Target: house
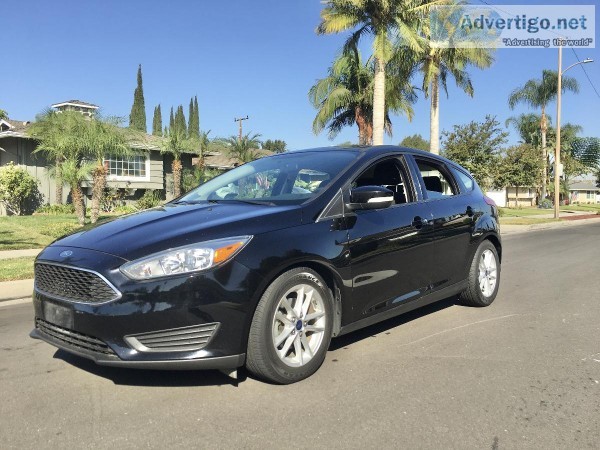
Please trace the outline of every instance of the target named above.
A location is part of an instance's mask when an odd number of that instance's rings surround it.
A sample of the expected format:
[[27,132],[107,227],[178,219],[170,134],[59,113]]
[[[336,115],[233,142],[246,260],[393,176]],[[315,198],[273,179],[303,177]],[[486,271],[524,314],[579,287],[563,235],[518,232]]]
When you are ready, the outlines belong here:
[[571,204],[576,203],[585,204],[596,203],[600,203],[600,188],[596,184],[596,180],[580,180],[569,183],[569,201]]
[[[240,165],[240,162],[235,158],[225,153],[225,151],[209,151],[204,154],[204,159],[203,163],[204,167],[222,172],[230,170]],[[268,150],[256,149],[255,152],[259,158],[272,155],[274,152]],[[200,163],[200,157],[194,157],[191,164],[196,165]]]
[[[106,156],[105,163],[109,171],[107,188],[125,188],[130,200],[138,198],[148,189],[163,190],[167,199],[172,198],[172,171],[171,166],[173,159],[171,155],[161,153],[161,137],[145,135],[139,141],[131,144],[132,149],[136,150],[136,154],[131,156]],[[35,153],[36,141],[27,135],[27,129],[31,122],[10,120],[0,120],[0,167],[11,162],[24,168],[39,181],[39,189],[44,198],[44,203],[56,203],[56,184],[54,179],[49,176],[47,168],[50,164],[43,153]],[[99,106],[77,100],[68,100],[51,106],[59,111],[77,111],[90,117],[94,115]],[[192,153],[185,153],[181,159],[184,168],[192,169]],[[87,203],[91,198],[91,183],[83,183]],[[69,194],[69,189],[64,189],[62,202],[66,202]],[[0,208],[0,215],[6,213]]]

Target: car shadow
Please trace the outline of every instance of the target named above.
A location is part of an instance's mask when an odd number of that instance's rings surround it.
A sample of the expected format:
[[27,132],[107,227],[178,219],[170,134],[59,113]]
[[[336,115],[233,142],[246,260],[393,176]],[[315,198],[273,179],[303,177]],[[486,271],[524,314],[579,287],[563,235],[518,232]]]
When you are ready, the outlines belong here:
[[[119,368],[98,365],[92,361],[62,350],[57,350],[53,357],[89,373],[109,380],[118,385],[146,387],[190,387],[213,386],[232,386],[237,387],[249,377],[244,367],[237,370],[237,378],[233,378],[219,371],[213,370],[193,370],[187,371],[165,370],[151,370]],[[329,351],[336,351],[377,335],[404,324],[455,305],[458,297],[454,296],[449,298],[367,327],[333,339],[329,347]]]
[[247,379],[245,368],[238,369],[237,380],[217,370],[187,370],[183,371],[171,370],[147,370],[141,369],[119,368],[98,365],[92,361],[62,350],[57,350],[54,355],[54,359],[59,359],[77,368],[85,371],[93,375],[101,377],[111,381],[117,385],[148,387],[190,387],[213,386],[232,386],[236,387]]
[[335,351],[349,346],[367,338],[375,337],[379,334],[388,332],[389,330],[417,319],[442,310],[457,304],[458,296],[453,296],[448,298],[395,317],[383,321],[336,338],[332,339],[331,343],[329,347],[329,351]]

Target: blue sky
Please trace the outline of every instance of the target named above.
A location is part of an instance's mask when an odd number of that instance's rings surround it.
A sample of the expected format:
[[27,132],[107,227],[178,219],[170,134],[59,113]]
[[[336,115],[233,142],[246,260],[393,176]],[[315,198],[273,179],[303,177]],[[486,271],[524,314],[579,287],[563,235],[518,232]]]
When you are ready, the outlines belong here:
[[[100,105],[105,114],[128,117],[133,99],[138,64],[142,64],[147,118],[150,126],[154,106],[160,103],[166,120],[170,106],[183,104],[186,115],[190,97],[198,95],[201,129],[211,131],[211,137],[238,134],[234,117],[249,115],[250,119],[244,122],[244,131],[260,132],[264,139],[284,139],[291,149],[319,146],[357,140],[357,128],[348,128],[333,141],[328,140],[326,133],[316,136],[311,132],[315,111],[308,101],[307,92],[317,79],[323,77],[344,41],[345,35],[317,36],[314,32],[322,5],[318,0],[235,0],[216,2],[205,1],[105,0],[101,1],[57,0],[53,2],[21,0],[3,8],[0,17],[3,47],[0,75],[0,108],[6,110],[12,119],[29,120],[50,104],[71,99],[79,99]],[[485,71],[471,70],[476,97],[470,98],[450,84],[449,98],[441,98],[441,129],[451,129],[452,125],[483,119],[486,114],[496,115],[502,124],[508,116],[528,111],[524,106],[510,112],[506,102],[510,92],[530,78],[540,77],[543,68],[557,69],[557,50],[553,49],[508,49],[496,51],[493,67]],[[562,121],[579,124],[584,128],[583,135],[600,136],[600,100],[579,66],[567,73],[579,81],[581,93],[564,95]],[[393,117],[394,136],[384,142],[396,144],[405,136],[418,133],[429,139],[429,103],[422,95],[415,107],[415,117],[411,124],[403,117]],[[580,59],[591,57],[597,62],[585,65],[589,76],[600,93],[600,49],[576,49]],[[573,51],[566,49],[563,58],[563,68],[577,61]],[[600,23],[598,1],[590,0],[580,4],[596,4],[596,23]],[[555,119],[556,107],[553,102],[548,113]],[[565,1],[549,1],[542,4],[561,4]],[[512,131],[511,142],[517,142],[517,135]],[[515,4],[510,0],[493,4]]]

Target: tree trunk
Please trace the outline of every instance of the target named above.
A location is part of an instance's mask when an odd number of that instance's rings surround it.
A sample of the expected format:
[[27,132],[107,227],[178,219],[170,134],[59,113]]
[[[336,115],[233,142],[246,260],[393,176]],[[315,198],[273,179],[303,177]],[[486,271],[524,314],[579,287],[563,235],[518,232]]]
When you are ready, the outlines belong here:
[[364,116],[360,107],[355,107],[355,121],[357,125],[359,132],[358,137],[359,135],[359,145],[367,145],[366,126],[366,121]]
[[439,154],[439,80],[437,76],[435,76],[432,81],[431,86],[431,91],[430,98],[431,96],[430,119],[430,152],[435,154]]
[[373,103],[373,145],[383,145],[383,139],[385,119],[385,65],[379,58],[375,58],[374,90]]
[[76,216],[80,225],[85,225],[85,205],[83,201],[83,193],[80,185],[77,183],[71,185],[71,194]]
[[541,200],[543,201],[546,197],[547,172],[548,168],[548,158],[546,144],[547,124],[547,120],[545,112],[545,107],[542,107],[541,121],[540,125],[541,133],[542,159],[543,157],[542,173],[542,177]]
[[56,197],[55,202],[58,206],[63,204],[63,191],[62,168],[62,159],[60,156],[56,157],[55,164],[55,176],[56,188],[55,193]]
[[95,168],[92,174],[93,180],[92,196],[91,223],[96,223],[98,219],[100,211],[102,198],[104,194],[104,190],[106,186],[106,181],[107,169],[103,163]]
[[173,182],[174,197],[176,198],[181,195],[181,185],[182,165],[181,161],[177,159],[174,159],[172,164]]

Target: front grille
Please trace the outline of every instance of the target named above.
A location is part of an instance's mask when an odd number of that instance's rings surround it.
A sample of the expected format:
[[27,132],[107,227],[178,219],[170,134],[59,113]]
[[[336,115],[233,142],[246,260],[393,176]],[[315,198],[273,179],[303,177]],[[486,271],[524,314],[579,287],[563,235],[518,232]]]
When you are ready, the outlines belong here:
[[51,264],[37,263],[35,266],[35,288],[43,294],[61,299],[79,302],[90,303],[97,303],[111,301],[119,298],[120,294],[98,275],[90,271]]
[[219,323],[210,323],[202,325],[163,330],[149,333],[126,336],[125,340],[130,346],[139,351],[144,352],[164,352],[187,351],[195,351],[204,348],[209,342],[217,330]]
[[36,327],[39,331],[56,339],[68,345],[68,346],[103,354],[114,355],[114,353],[106,343],[101,340],[94,337],[52,324],[42,319],[36,318]]

